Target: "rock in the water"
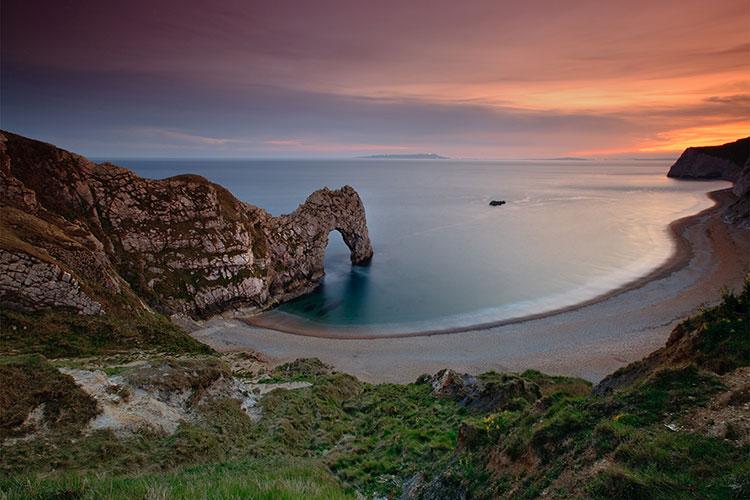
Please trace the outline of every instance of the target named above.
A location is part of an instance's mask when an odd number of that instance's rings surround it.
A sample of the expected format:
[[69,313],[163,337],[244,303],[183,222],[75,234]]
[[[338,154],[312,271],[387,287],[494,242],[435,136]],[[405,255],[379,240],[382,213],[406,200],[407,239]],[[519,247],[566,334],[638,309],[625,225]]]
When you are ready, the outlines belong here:
[[353,264],[367,264],[373,254],[367,228],[364,206],[357,192],[348,185],[336,190],[325,188],[315,192],[292,213],[275,218],[263,209],[238,201],[228,190],[197,175],[183,175],[161,180],[145,179],[128,170],[108,163],[98,164],[45,143],[0,131],[0,231],[0,305],[31,309],[66,306],[82,313],[98,313],[104,310],[151,306],[167,313],[202,317],[230,309],[242,307],[266,308],[314,289],[324,275],[323,262],[330,231],[339,231],[350,250]]
[[502,200],[493,200],[488,204],[491,206],[500,206],[506,204],[506,201]]

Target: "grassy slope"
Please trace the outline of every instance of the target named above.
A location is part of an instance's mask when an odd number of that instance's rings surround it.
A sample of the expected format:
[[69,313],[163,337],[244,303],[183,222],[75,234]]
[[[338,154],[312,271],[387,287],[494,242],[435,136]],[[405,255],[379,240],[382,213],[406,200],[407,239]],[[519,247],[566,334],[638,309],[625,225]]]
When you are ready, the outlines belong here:
[[[340,479],[339,488],[353,488],[366,492],[399,490],[402,476],[421,470],[436,471],[445,464],[455,447],[456,431],[461,421],[469,417],[467,412],[455,402],[434,397],[425,383],[405,386],[364,384],[347,375],[331,372],[318,363],[304,361],[276,370],[274,380],[309,380],[314,386],[302,390],[272,392],[262,400],[263,418],[254,424],[233,400],[224,400],[200,407],[203,418],[198,422],[182,424],[173,436],[158,436],[145,433],[122,440],[107,432],[98,431],[87,435],[69,427],[47,434],[45,438],[19,442],[5,447],[0,458],[0,471],[11,479],[0,482],[0,487],[16,493],[37,494],[52,488],[64,489],[81,486],[88,495],[105,484],[124,495],[129,489],[158,484],[176,494],[180,491],[171,481],[181,481],[186,469],[197,464],[220,464],[233,470],[257,469],[265,462],[306,464],[328,472],[320,477],[324,479],[333,473]],[[175,471],[162,482],[157,472],[165,470]],[[40,476],[52,476],[40,482]]]
[[633,381],[601,397],[554,393],[525,410],[488,415],[484,427],[436,480],[441,492],[468,492],[470,496],[479,498],[492,497],[534,498],[542,493],[554,497],[627,498],[750,498],[750,447],[737,445],[730,440],[706,436],[682,427],[683,416],[703,405],[724,388],[721,375],[750,364],[750,330],[748,316],[750,285],[749,281],[741,295],[726,294],[722,304],[691,318],[678,327],[677,343],[660,351],[654,363],[639,362],[621,371],[620,376],[631,372],[638,375]]
[[214,499],[241,498],[271,500],[313,499],[326,500],[351,499],[355,496],[343,490],[333,476],[317,462],[302,459],[256,460],[186,467],[166,473],[152,473],[132,475],[94,475],[64,474],[48,478],[14,479],[0,483],[9,499],[48,498],[62,498],[89,499],[110,498],[123,500],[137,498]]
[[149,350],[176,354],[213,352],[210,348],[192,338],[184,331],[159,314],[142,311],[138,314],[87,316],[64,310],[50,310],[29,313],[2,308],[0,312],[0,354],[42,354],[49,357],[60,357],[102,355],[137,350]]
[[[405,385],[365,384],[345,374],[332,372],[314,360],[302,360],[275,369],[270,381],[307,380],[313,387],[291,391],[273,391],[262,400],[263,416],[256,424],[231,400],[221,400],[199,407],[200,419],[182,423],[174,435],[162,436],[145,433],[121,439],[106,431],[86,433],[80,428],[92,409],[75,385],[40,356],[12,356],[0,362],[0,402],[19,401],[11,412],[0,413],[0,425],[17,424],[20,416],[43,400],[48,402],[53,424],[40,438],[5,443],[0,454],[0,490],[13,498],[83,497],[173,497],[328,498],[351,497],[356,493],[398,494],[404,481],[421,472],[426,479],[418,494],[449,498],[462,494],[480,498],[493,496],[531,498],[546,490],[548,495],[564,497],[655,498],[741,498],[750,495],[750,450],[723,439],[668,429],[665,424],[681,425],[682,417],[724,389],[721,375],[750,364],[750,334],[748,328],[749,284],[740,296],[727,295],[721,306],[704,311],[684,323],[679,341],[648,363],[622,370],[629,382],[601,398],[590,395],[590,386],[577,378],[551,377],[530,370],[520,376],[540,387],[543,397],[532,404],[518,399],[502,411],[472,412],[450,399],[436,398],[424,382]],[[86,346],[85,334],[73,352],[100,352]],[[488,383],[502,377],[491,372],[480,377]],[[55,343],[51,353],[69,352]]]

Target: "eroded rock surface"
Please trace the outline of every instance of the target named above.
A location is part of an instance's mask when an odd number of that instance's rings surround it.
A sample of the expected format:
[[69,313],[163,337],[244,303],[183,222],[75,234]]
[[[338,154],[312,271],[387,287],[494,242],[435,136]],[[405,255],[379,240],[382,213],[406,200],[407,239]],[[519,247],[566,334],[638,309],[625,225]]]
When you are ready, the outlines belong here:
[[449,369],[442,369],[426,381],[432,386],[432,393],[436,396],[455,400],[461,405],[476,411],[490,411],[507,409],[517,404],[520,399],[532,403],[540,399],[542,395],[539,386],[516,375],[505,373],[501,374],[490,372],[477,377],[467,374],[462,374]]
[[29,310],[37,310],[53,307],[70,307],[83,314],[97,314],[103,312],[101,304],[93,300],[83,292],[77,280],[68,272],[53,264],[47,263],[21,252],[10,252],[0,248],[0,295],[5,303]]
[[209,360],[199,361],[180,359],[138,361],[120,367],[122,373],[109,375],[102,370],[95,370],[72,368],[59,368],[62,373],[71,377],[82,390],[96,402],[97,414],[86,424],[89,430],[110,430],[120,436],[126,436],[144,430],[161,434],[173,434],[182,422],[197,422],[203,418],[200,410],[203,405],[226,399],[235,400],[241,409],[255,422],[261,418],[261,409],[257,404],[264,395],[274,390],[294,390],[310,387],[311,383],[299,382],[271,384],[257,383],[235,377],[222,364]]
[[314,192],[295,212],[275,218],[263,209],[238,201],[229,191],[196,175],[184,175],[162,180],[143,179],[127,169],[110,164],[95,164],[82,157],[40,142],[2,131],[0,141],[0,208],[3,212],[0,269],[0,304],[29,309],[51,306],[71,307],[82,313],[91,314],[102,310],[143,308],[147,305],[168,313],[202,317],[233,308],[266,308],[312,290],[324,275],[323,260],[330,231],[338,230],[351,250],[352,264],[366,264],[373,255],[362,200],[349,185],[337,190],[324,189]]

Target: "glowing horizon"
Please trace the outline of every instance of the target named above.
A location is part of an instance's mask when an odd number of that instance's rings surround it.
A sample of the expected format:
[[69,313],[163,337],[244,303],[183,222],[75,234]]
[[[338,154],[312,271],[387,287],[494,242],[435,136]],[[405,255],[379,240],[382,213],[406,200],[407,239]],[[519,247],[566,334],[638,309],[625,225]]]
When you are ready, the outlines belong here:
[[75,3],[10,0],[2,5],[3,128],[95,156],[347,156],[378,153],[431,152],[454,157],[495,158],[677,154],[687,147],[728,142],[750,134],[750,4],[745,0],[700,1],[516,2],[478,1],[462,5],[447,1],[371,3],[333,0],[313,3],[222,2],[220,7],[195,0],[152,3],[139,0],[116,6],[84,0]]

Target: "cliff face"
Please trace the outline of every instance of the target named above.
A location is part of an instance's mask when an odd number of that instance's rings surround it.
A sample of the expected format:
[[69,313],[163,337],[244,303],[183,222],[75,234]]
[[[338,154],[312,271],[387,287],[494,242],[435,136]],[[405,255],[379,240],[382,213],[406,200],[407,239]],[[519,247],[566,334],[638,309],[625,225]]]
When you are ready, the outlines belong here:
[[726,210],[725,218],[730,222],[740,224],[744,226],[750,227],[750,158],[748,158],[742,171],[735,182],[733,193],[739,198]]
[[733,193],[737,196],[738,200],[727,209],[725,217],[728,222],[750,226],[750,136],[733,142],[718,146],[700,147],[687,148],[668,172],[668,177],[687,179],[721,179],[734,182]]
[[721,179],[735,182],[739,177],[750,155],[750,137],[718,146],[698,147],[687,148],[667,173],[668,177],[691,179]]
[[110,164],[97,164],[53,146],[2,131],[0,141],[0,207],[2,211],[0,245],[0,304],[30,309],[53,306],[70,307],[82,313],[96,313],[110,309],[141,309],[147,304],[162,311],[200,317],[235,307],[265,308],[314,289],[323,275],[323,260],[330,230],[339,230],[350,249],[353,264],[365,264],[373,254],[367,230],[364,207],[357,193],[349,186],[336,190],[323,189],[314,193],[293,213],[275,218],[264,210],[237,200],[229,191],[198,176],[184,175],[162,180],[146,180],[126,169]]

